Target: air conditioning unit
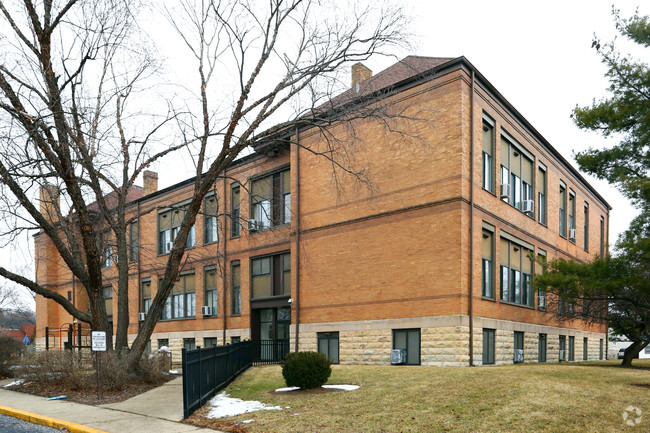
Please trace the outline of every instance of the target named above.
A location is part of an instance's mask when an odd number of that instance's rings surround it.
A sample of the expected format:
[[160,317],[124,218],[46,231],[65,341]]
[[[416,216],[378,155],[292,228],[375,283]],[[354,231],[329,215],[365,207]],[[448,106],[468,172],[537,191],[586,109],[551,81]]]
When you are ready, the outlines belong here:
[[166,251],[169,252],[171,251],[173,244],[173,242],[167,242],[166,245]]
[[564,350],[559,350],[559,361],[565,361],[566,359],[566,351]]
[[260,229],[261,227],[261,223],[254,219],[250,219],[252,220],[248,220],[248,231],[256,231]]
[[142,312],[138,313],[138,318],[140,322],[144,321],[146,316],[146,313]]
[[404,364],[406,363],[406,350],[404,349],[393,349],[391,352],[391,364],[395,365]]
[[212,307],[210,306],[202,306],[201,311],[202,316],[212,316]]
[[522,204],[522,211],[525,213],[531,213],[531,215],[534,211],[534,201],[532,200],[524,200]]
[[500,196],[502,199],[505,198],[509,198],[511,194],[511,186],[508,184],[501,184],[501,187]]
[[519,363],[523,363],[524,359],[524,353],[523,349],[515,349],[514,356],[514,362],[515,364]]
[[569,239],[573,241],[575,241],[576,237],[576,229],[569,229]]
[[538,308],[546,308],[546,297],[545,295],[542,295],[538,296]]

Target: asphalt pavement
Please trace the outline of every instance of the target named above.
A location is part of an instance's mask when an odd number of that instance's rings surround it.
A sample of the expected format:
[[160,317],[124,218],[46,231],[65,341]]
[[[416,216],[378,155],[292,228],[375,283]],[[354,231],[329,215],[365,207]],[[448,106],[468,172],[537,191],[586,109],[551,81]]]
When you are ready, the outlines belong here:
[[3,433],[61,433],[61,430],[41,425],[36,424],[14,417],[0,414],[0,431]]

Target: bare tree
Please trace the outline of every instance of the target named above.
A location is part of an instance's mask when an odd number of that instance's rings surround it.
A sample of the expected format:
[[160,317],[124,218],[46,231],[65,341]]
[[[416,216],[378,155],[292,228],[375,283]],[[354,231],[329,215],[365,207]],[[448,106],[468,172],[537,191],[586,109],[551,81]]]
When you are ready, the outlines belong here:
[[[90,311],[81,311],[55,291],[0,267],[0,274],[60,304],[77,319],[90,323],[95,330],[108,328],[102,293],[102,261],[112,254],[118,258],[118,306],[117,349],[126,347],[128,320],[128,292],[127,227],[137,216],[128,209],[129,193],[137,176],[154,160],[185,147],[189,149],[195,166],[192,200],[184,205],[184,218],[175,238],[155,297],[131,349],[136,356],[143,353],[178,275],[185,253],[185,243],[202,208],[203,199],[232,162],[249,149],[276,142],[290,143],[297,128],[320,128],[325,143],[317,148],[305,148],[329,160],[334,170],[365,180],[363,169],[352,166],[348,142],[327,132],[332,123],[354,125],[355,119],[378,119],[383,124],[400,113],[389,113],[379,104],[347,97],[332,98],[335,92],[345,89],[338,79],[341,68],[404,43],[405,18],[399,9],[328,1],[295,0],[249,1],[182,1],[163,11],[183,41],[196,70],[193,98],[185,98],[181,109],[171,97],[167,101],[168,111],[149,118],[149,129],[144,134],[137,114],[142,106],[128,107],[158,64],[133,42],[135,12],[120,0],[106,2],[73,0],[63,4],[45,0],[40,11],[27,0],[13,12],[0,1],[0,7],[11,34],[12,57],[5,55],[0,66],[0,108],[4,114],[0,121],[0,173],[3,187],[11,197],[4,210],[27,228],[39,228],[52,242],[64,262],[89,294]],[[31,202],[40,186],[47,187],[40,200],[47,205],[39,209]],[[156,139],[164,133],[173,138],[173,145],[160,145]],[[100,230],[108,230],[112,239],[107,240]],[[14,18],[21,11],[23,22]]]

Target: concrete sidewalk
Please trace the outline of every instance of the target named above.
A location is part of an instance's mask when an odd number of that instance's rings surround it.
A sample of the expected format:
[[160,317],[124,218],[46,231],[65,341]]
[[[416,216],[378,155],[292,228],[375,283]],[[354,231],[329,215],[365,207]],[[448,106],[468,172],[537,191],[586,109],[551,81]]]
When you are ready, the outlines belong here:
[[[43,397],[12,391],[0,388],[0,412],[41,424],[56,427],[66,426],[71,433],[105,432],[112,433],[137,432],[163,432],[167,433],[206,432],[214,433],[215,430],[196,427],[178,422],[183,418],[182,389],[182,378],[178,377],[164,385],[120,403],[109,404],[100,406],[91,406],[62,400],[48,401]],[[9,382],[3,380],[0,386]]]

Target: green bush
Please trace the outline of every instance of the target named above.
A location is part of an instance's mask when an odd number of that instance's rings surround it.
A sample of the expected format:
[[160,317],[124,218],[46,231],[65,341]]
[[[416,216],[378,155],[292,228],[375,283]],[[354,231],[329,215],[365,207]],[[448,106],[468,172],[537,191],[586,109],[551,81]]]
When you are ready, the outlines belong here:
[[25,349],[25,344],[11,336],[4,334],[0,334],[0,376],[8,376],[13,377],[13,367],[20,363],[20,358]]
[[326,383],[331,373],[331,369],[330,362],[324,354],[313,352],[290,352],[287,356],[282,368],[282,374],[285,380],[287,386],[292,387],[296,386],[305,389],[310,389],[319,387]]

